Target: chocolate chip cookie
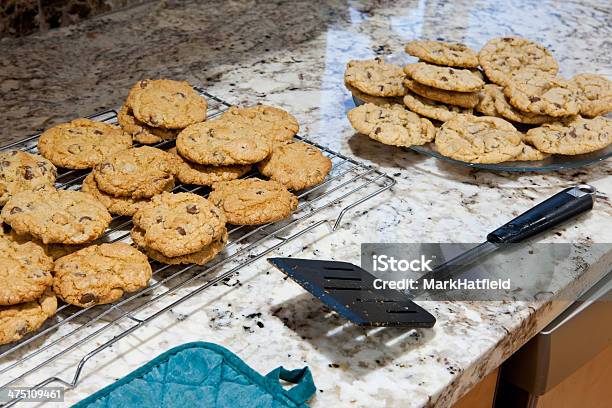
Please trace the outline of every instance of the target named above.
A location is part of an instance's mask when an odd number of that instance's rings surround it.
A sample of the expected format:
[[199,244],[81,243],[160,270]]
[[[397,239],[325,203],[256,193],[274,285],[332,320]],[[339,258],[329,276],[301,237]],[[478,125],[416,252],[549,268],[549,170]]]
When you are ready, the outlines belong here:
[[525,140],[536,147],[540,151],[553,154],[575,155],[587,153],[601,149],[612,143],[612,121],[604,117],[598,117],[591,119],[584,118],[577,116],[564,119],[560,121],[545,124],[539,127],[531,129],[526,133]]
[[580,109],[580,115],[588,117],[593,117],[606,114],[612,110],[612,81],[600,75],[586,73],[577,75],[572,78],[572,82],[579,89]]
[[213,190],[208,197],[210,201],[225,212],[228,223],[236,225],[254,225],[270,223],[288,217],[297,208],[298,202],[297,197],[289,192],[286,187],[274,180],[265,181],[257,178],[249,178],[217,183],[213,184]]
[[240,121],[222,120],[213,120],[208,122],[200,123],[188,127],[179,134],[176,143],[177,149],[181,156],[192,162],[216,166],[223,165],[249,164],[259,162],[269,155],[271,151],[271,142],[257,130],[250,127]]
[[175,257],[166,257],[160,252],[148,247],[145,240],[145,231],[136,226],[131,231],[131,237],[134,243],[147,255],[152,259],[165,264],[177,265],[180,264],[191,264],[204,265],[215,257],[226,245],[228,237],[227,231],[225,228],[223,233],[211,243],[200,250],[191,254]]
[[475,92],[470,93],[466,92],[458,92],[441,90],[421,84],[411,79],[407,79],[403,81],[406,88],[419,95],[427,98],[436,101],[465,108],[474,108],[479,102],[479,93]]
[[188,161],[178,154],[176,148],[172,148],[168,152],[177,156],[177,165],[176,176],[182,183],[200,185],[211,185],[216,182],[233,180],[238,178],[250,171],[252,167],[251,165],[239,165],[217,166],[202,165]]
[[132,111],[124,104],[119,110],[117,116],[117,120],[119,124],[126,133],[130,134],[135,142],[146,144],[155,144],[167,140],[174,140],[178,134],[178,130],[151,127],[137,120],[133,115]]
[[558,71],[558,65],[550,52],[546,48],[541,45],[526,39],[518,37],[503,37],[490,40],[479,52],[479,62],[484,70],[487,77],[491,82],[505,86],[515,72],[521,69],[530,68],[552,75],[556,75]]
[[47,130],[41,135],[38,144],[38,149],[43,156],[57,166],[72,169],[88,169],[101,162],[105,156],[132,147],[132,138],[119,127],[112,125],[87,119],[77,119],[70,122],[58,125]]
[[477,75],[467,69],[461,69],[449,67],[445,67],[419,62],[417,63],[409,64],[404,67],[405,73],[413,80],[421,84],[429,86],[438,89],[457,92],[475,92],[480,90],[484,85],[484,81]]
[[89,242],[99,237],[111,221],[111,216],[103,204],[90,195],[82,192],[65,190],[53,190],[55,191],[23,192],[16,195],[9,200],[2,210],[2,217],[5,223],[9,224],[18,234],[29,234],[45,243],[56,243],[77,244]]
[[145,255],[128,244],[118,242],[110,244],[93,245],[61,258],[55,262],[53,287],[56,294],[67,303],[82,307],[89,307],[94,305],[111,303],[122,297],[124,293],[134,292],[146,287],[152,275],[152,269]]
[[8,306],[0,306],[0,345],[15,342],[20,340],[27,334],[39,329],[45,321],[56,313],[57,307],[57,300],[52,290],[48,289],[38,299],[29,302]]
[[504,92],[510,104],[523,111],[541,115],[546,115],[556,117],[573,115],[577,114],[580,108],[579,95],[578,88],[571,82],[559,77],[542,72],[536,69],[523,69],[515,72],[507,82]]
[[372,60],[352,60],[348,62],[344,75],[345,84],[346,83],[369,95],[385,97],[402,96],[406,93],[402,83],[405,75],[401,67],[393,64],[387,63],[383,59],[377,58]]
[[502,119],[488,116],[480,117],[469,115],[459,115],[443,124],[436,134],[435,144],[440,154],[461,161],[473,163],[497,163],[512,160],[522,152],[522,135],[510,123]]
[[11,305],[35,300],[41,296],[47,287],[52,284],[51,270],[53,269],[53,260],[46,255],[42,247],[19,236],[13,232],[5,233],[0,229],[0,305]]
[[174,187],[176,168],[176,156],[160,149],[148,146],[143,146],[118,152],[106,157],[104,161],[96,165],[92,173],[100,190],[117,197],[130,197],[134,199],[148,198]]
[[299,129],[299,124],[295,117],[281,109],[270,106],[260,105],[250,107],[231,107],[218,119],[243,124],[247,127],[255,130],[272,141],[283,141],[292,139]]
[[317,148],[302,142],[292,141],[277,143],[273,149],[269,157],[260,163],[258,167],[261,174],[279,182],[291,190],[300,190],[314,186],[322,182],[332,168],[332,161]]
[[164,193],[155,197],[134,214],[133,221],[136,226],[143,230],[146,247],[156,250],[166,257],[175,257],[189,254],[200,250],[221,236],[224,230],[226,221],[225,215],[205,198],[196,194],[188,193]]
[[33,191],[47,187],[53,187],[55,181],[57,176],[57,171],[54,165],[48,160],[41,156],[20,151],[11,151],[7,152],[0,152],[0,206],[3,206],[14,194],[24,191]]
[[502,87],[492,84],[488,84],[489,89],[493,96],[495,109],[498,115],[508,120],[519,123],[537,125],[556,120],[551,116],[527,112],[522,111],[511,105],[505,95]]
[[448,42],[428,40],[414,40],[407,43],[405,47],[406,53],[426,62],[438,65],[454,67],[473,68],[477,68],[479,64],[477,53],[464,44]]
[[[93,174],[90,174],[85,177],[82,184],[81,191],[82,191],[91,195],[97,200],[101,202],[108,210],[112,214],[127,216],[131,216],[146,203],[150,201],[148,198],[135,199],[131,197],[116,197],[101,191],[98,187]],[[168,191],[172,188],[168,188]]]
[[149,126],[168,129],[181,129],[193,124],[206,120],[207,101],[201,96],[185,81],[176,81],[164,79],[156,80],[141,80],[133,86],[129,93],[126,104],[132,111],[135,118]]
[[354,129],[363,134],[367,135],[371,138],[385,144],[397,146],[404,146],[421,145],[433,140],[435,136],[435,129],[432,123],[428,120],[423,118],[399,105],[381,107],[371,104],[365,104],[351,110],[348,114],[348,118]]
[[408,94],[404,96],[403,102],[408,109],[422,116],[432,119],[444,122],[450,120],[458,114],[472,114],[473,110],[471,109],[445,104],[425,98],[415,94]]

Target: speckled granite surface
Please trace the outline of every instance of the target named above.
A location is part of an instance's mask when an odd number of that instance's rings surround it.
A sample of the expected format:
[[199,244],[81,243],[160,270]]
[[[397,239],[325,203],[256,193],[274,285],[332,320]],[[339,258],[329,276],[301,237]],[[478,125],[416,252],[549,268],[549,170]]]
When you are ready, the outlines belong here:
[[145,0],[28,0],[3,0],[0,4],[0,38],[5,36],[14,37],[25,36],[39,31],[44,32],[50,29],[71,25],[100,14],[136,4],[143,4]]
[[[609,161],[586,169],[543,174],[508,175],[473,171],[376,143],[352,132],[344,114],[353,105],[341,82],[346,60],[400,51],[406,38],[423,37],[459,40],[478,48],[495,35],[518,34],[540,41],[552,49],[565,76],[586,70],[612,76],[611,5],[601,2],[522,1],[511,6],[485,1],[328,2],[315,8],[310,2],[223,2],[201,5],[190,2],[165,1],[30,38],[0,40],[0,143],[4,144],[51,124],[118,105],[132,83],[139,78],[162,76],[186,79],[234,103],[266,102],[284,107],[299,117],[304,134],[332,148],[378,166],[396,177],[398,185],[349,216],[338,232],[317,230],[284,248],[280,253],[358,262],[360,242],[479,242],[486,232],[561,189],[578,182],[592,182],[600,191],[593,211],[545,238],[551,242],[612,242],[611,218],[612,166]],[[74,402],[123,375],[168,348],[191,340],[213,341],[232,349],[262,374],[281,364],[288,368],[309,364],[319,389],[312,406],[449,406],[558,314],[564,305],[532,302],[429,303],[424,306],[437,316],[438,324],[429,330],[358,329],[329,313],[297,285],[261,261],[241,272],[238,278],[213,288],[125,339],[87,363],[79,387],[67,394],[67,402]],[[568,267],[568,292],[589,285],[610,266],[610,253],[592,253]],[[70,379],[80,355],[76,350],[56,362],[45,374],[57,373]]]

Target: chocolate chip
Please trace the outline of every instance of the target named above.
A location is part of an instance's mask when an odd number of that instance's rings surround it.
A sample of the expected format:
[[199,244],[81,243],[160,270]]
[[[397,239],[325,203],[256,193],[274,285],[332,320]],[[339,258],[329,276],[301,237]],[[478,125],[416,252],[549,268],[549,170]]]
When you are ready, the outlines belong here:
[[186,209],[189,214],[195,214],[199,213],[199,209],[198,209],[197,205],[193,204],[187,206]]
[[97,129],[92,132],[97,135],[102,135],[103,133],[103,132]]
[[14,207],[10,210],[10,214],[14,214],[19,213],[24,211],[19,207]]
[[449,73],[452,74],[454,74],[454,70],[451,68],[450,70],[449,68]]
[[376,127],[374,130],[374,134],[378,135],[381,131],[382,129],[380,127]]
[[176,94],[183,98],[186,98],[186,95],[185,94],[181,92],[177,92]]
[[536,96],[532,96],[529,98],[531,102],[537,102],[541,100],[542,99]]
[[576,131],[573,127],[569,133],[570,136],[574,138],[578,137],[577,136]]
[[513,42],[513,38],[509,37],[506,37],[502,39],[504,42]]
[[146,88],[148,85],[149,81],[147,80],[141,80],[139,84],[142,89]]
[[88,221],[92,221],[92,218],[88,216],[84,216],[80,218],[79,221],[80,222]]
[[177,227],[176,230],[180,235],[184,236],[186,235],[186,231],[181,227]]
[[158,218],[157,216],[156,222],[158,223],[162,223],[163,221],[163,217],[159,216]]
[[79,302],[82,304],[87,304],[93,302],[97,302],[97,297],[93,294],[89,293],[85,293],[87,294],[84,294],[80,297]]
[[384,86],[382,85],[379,86],[381,92],[382,91],[384,90]]
[[368,79],[371,79],[372,77],[371,73],[369,72],[366,73]]
[[34,173],[32,172],[32,168],[29,166],[24,166],[24,175],[23,175],[25,180],[30,180],[34,178]]
[[441,79],[442,80],[446,82],[448,81],[448,78],[446,76],[442,76]]
[[261,195],[264,194],[264,191],[260,190],[256,192],[257,195]]

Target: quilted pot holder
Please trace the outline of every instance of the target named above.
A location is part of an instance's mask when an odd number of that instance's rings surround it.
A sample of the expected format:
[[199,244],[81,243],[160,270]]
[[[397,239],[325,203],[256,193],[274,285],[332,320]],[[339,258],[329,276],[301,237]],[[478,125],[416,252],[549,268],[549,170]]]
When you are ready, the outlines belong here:
[[[194,342],[185,344],[169,350],[123,378],[74,405],[78,408],[179,407],[214,407],[218,408],[255,407],[265,408],[296,407],[307,407],[306,403],[312,396],[316,390],[309,367],[289,371],[280,366],[264,377],[247,365],[237,356],[228,350],[218,345],[204,342]],[[281,380],[295,384],[292,388],[286,390],[281,384]]]

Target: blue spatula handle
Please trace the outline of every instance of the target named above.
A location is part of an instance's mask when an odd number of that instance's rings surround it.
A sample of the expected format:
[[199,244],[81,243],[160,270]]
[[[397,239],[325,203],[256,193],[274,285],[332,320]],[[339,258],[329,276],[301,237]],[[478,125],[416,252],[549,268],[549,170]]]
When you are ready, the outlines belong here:
[[559,225],[568,220],[593,208],[593,196],[596,190],[594,187],[585,184],[565,189],[552,197],[539,204],[487,235],[487,241],[494,243],[515,243],[520,242],[539,233]]

